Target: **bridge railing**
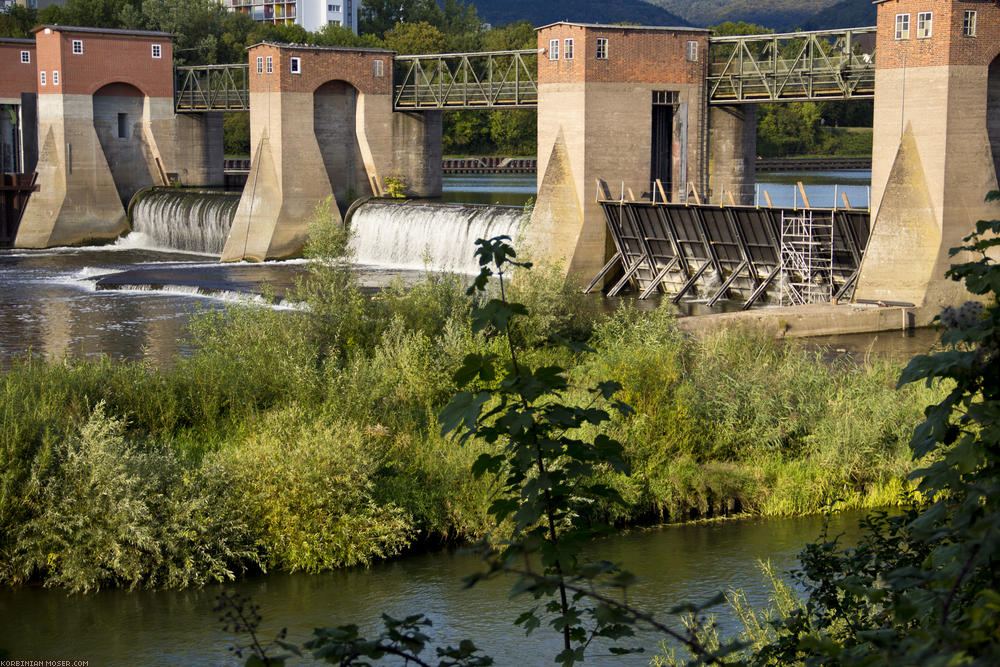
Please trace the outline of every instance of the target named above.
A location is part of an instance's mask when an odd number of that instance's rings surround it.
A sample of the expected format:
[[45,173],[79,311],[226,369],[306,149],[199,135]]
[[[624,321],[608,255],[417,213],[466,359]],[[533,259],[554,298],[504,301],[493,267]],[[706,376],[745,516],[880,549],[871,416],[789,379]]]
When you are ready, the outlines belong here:
[[748,102],[795,101],[834,99],[871,98],[874,94],[875,70],[875,27],[825,31],[739,36],[713,37],[710,41],[710,61],[708,83],[710,103],[720,104]]
[[223,65],[191,66],[175,68],[175,111],[180,112],[237,111],[249,111],[249,64],[225,64]]
[[396,56],[394,68],[395,73],[394,110],[409,110],[536,107],[538,102],[537,69],[537,52],[533,50],[518,50],[475,53]]

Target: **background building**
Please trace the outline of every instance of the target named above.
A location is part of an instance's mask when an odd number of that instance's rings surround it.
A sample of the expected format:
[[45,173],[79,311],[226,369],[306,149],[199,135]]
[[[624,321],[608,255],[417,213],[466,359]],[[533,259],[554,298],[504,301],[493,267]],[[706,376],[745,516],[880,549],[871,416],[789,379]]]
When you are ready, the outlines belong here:
[[361,0],[219,0],[222,4],[233,11],[249,15],[253,20],[264,23],[283,24],[299,24],[309,31],[317,31],[330,24],[348,27],[357,33],[357,24],[358,10]]
[[66,0],[0,0],[0,11],[14,5],[18,5],[34,9],[43,9],[52,5],[65,5]]

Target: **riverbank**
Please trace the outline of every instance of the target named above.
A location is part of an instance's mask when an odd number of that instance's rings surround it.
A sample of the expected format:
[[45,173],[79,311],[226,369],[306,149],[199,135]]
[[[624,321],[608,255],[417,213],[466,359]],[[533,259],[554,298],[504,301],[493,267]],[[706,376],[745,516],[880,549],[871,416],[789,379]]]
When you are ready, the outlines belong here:
[[[461,446],[440,436],[437,416],[456,389],[451,377],[467,353],[499,353],[500,340],[472,332],[463,279],[435,276],[412,288],[388,289],[375,299],[360,294],[347,271],[317,266],[301,289],[308,313],[239,307],[198,317],[192,328],[193,352],[166,368],[116,361],[21,362],[0,377],[4,495],[0,499],[0,581],[9,584],[41,582],[80,591],[115,585],[181,588],[261,570],[313,572],[388,558],[417,543],[466,541],[490,534],[491,480],[474,481],[467,471],[485,444]],[[531,364],[570,367],[570,399],[582,403],[595,380],[618,379],[635,415],[615,418],[610,433],[626,444],[632,476],[604,475],[626,500],[624,507],[593,506],[591,518],[623,525],[745,512],[760,516],[798,515],[816,511],[835,496],[851,507],[881,506],[895,501],[910,465],[905,443],[933,392],[916,386],[894,391],[899,366],[888,362],[826,364],[821,355],[757,332],[726,330],[695,339],[683,335],[669,306],[644,314],[625,308],[610,316],[597,313],[593,303],[538,269],[536,275],[514,288],[532,314],[515,333]],[[595,353],[576,353],[554,344],[558,338],[586,342]]]

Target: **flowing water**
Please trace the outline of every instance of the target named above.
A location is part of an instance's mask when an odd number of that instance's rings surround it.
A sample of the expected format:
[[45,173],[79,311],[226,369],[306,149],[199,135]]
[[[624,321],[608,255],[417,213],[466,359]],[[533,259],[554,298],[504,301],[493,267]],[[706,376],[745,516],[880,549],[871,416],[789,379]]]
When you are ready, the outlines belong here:
[[381,265],[414,270],[426,269],[450,271],[458,273],[475,274],[479,271],[478,261],[472,254],[476,239],[505,235],[516,239],[524,215],[522,208],[510,207],[431,203],[417,201],[392,202],[374,200],[359,206],[350,219],[352,234],[350,245],[354,261],[361,265]]
[[[444,644],[471,637],[501,665],[549,665],[560,646],[555,634],[543,627],[527,638],[511,622],[522,611],[535,605],[531,599],[508,600],[511,579],[493,580],[463,591],[460,579],[483,568],[479,558],[457,551],[412,556],[366,569],[355,568],[318,575],[276,574],[251,578],[229,586],[209,586],[201,590],[151,592],[110,590],[83,596],[36,588],[0,589],[0,646],[19,659],[88,659],[92,667],[107,665],[239,665],[226,652],[235,637],[223,631],[212,608],[218,592],[230,589],[251,597],[261,607],[263,639],[273,637],[283,626],[292,641],[303,642],[314,628],[356,622],[363,632],[375,632],[381,612],[397,617],[423,612],[433,620],[433,639]],[[630,602],[664,620],[668,608],[683,602],[702,602],[732,588],[743,590],[752,606],[766,608],[770,591],[759,570],[758,560],[768,560],[779,574],[793,568],[804,543],[818,536],[823,523],[819,516],[794,519],[739,519],[635,531],[591,544],[589,556],[619,562],[642,578],[629,594]],[[646,655],[612,658],[598,645],[588,656],[587,665],[645,665],[661,638],[645,633],[629,644],[645,647]],[[848,541],[855,539],[857,514],[832,517],[832,535],[844,531]],[[729,609],[723,606],[715,610],[723,634],[731,635],[740,628]]]
[[240,200],[240,193],[159,187],[142,191],[135,196],[130,204],[133,232],[143,234],[156,247],[185,251],[207,253],[216,256],[221,255]]

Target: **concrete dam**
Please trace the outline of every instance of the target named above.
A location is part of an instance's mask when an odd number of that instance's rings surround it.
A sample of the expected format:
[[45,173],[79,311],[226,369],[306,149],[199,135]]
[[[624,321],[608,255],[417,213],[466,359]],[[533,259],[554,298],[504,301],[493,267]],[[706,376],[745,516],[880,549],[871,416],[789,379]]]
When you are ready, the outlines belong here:
[[[13,121],[2,129],[18,144],[3,170],[35,175],[23,213],[8,233],[16,247],[33,248],[109,241],[130,228],[126,209],[135,193],[151,188],[132,208],[132,229],[184,248],[200,247],[226,261],[279,259],[300,254],[306,235],[305,222],[316,203],[332,195],[340,218],[354,198],[382,196],[388,178],[404,182],[411,197],[436,197],[441,193],[441,113],[453,109],[537,108],[538,118],[537,202],[522,234],[535,256],[555,262],[597,289],[719,296],[719,289],[751,294],[771,289],[775,240],[755,244],[740,235],[778,233],[746,226],[747,187],[754,179],[756,105],[794,101],[875,99],[870,221],[842,226],[833,215],[830,251],[838,265],[824,272],[843,299],[929,306],[964,299],[958,287],[944,278],[949,253],[981,218],[996,217],[982,197],[997,186],[1000,140],[1000,11],[994,3],[951,0],[882,0],[875,28],[722,38],[700,29],[558,23],[537,29],[537,50],[409,57],[384,50],[262,43],[249,48],[247,63],[174,69],[170,34],[40,25],[33,40],[0,40],[4,68],[0,99]],[[209,204],[156,189],[175,186],[220,187],[224,182],[220,113],[250,113],[252,155],[246,184],[239,196]],[[444,232],[448,222],[423,221],[432,208],[371,203],[359,208],[358,224],[380,227],[401,218],[425,240],[441,237],[457,246],[462,234]],[[709,235],[704,224],[670,231],[683,206],[705,221],[712,207],[727,212]],[[622,225],[644,207],[661,207],[659,227]],[[601,182],[623,190],[617,199],[602,194]]]

